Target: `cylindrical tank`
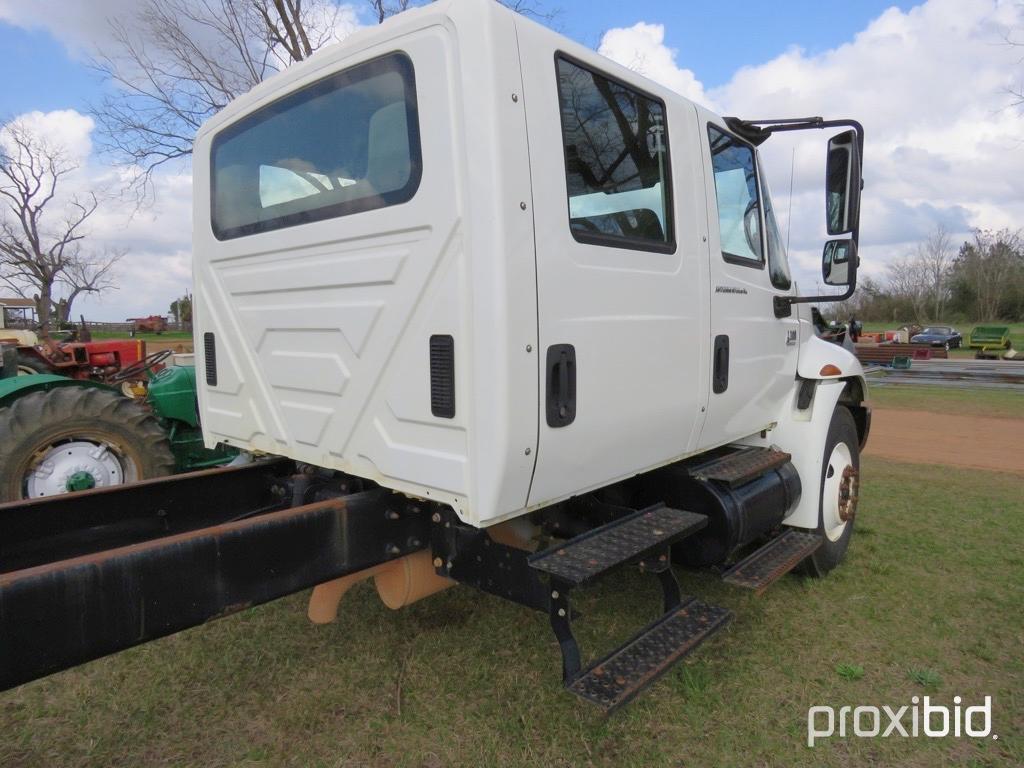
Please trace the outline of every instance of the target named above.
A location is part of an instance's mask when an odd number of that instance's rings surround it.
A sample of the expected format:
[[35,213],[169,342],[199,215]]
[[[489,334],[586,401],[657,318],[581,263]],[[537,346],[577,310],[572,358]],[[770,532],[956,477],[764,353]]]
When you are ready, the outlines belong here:
[[685,467],[669,467],[659,473],[654,481],[644,489],[647,500],[656,498],[670,506],[705,515],[709,518],[707,527],[676,545],[673,551],[674,559],[683,564],[702,567],[721,563],[739,548],[776,528],[801,497],[801,481],[794,466],[788,462],[740,486],[731,487],[724,483],[696,480]]

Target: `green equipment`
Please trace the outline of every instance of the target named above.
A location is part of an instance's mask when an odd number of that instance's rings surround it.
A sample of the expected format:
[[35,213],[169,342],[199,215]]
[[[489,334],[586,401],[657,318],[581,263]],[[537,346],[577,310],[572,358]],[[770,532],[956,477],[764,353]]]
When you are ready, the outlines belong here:
[[[46,374],[0,377],[0,502],[45,497],[121,484],[226,464],[239,453],[222,445],[211,451],[204,446],[197,414],[194,367],[171,366],[152,377],[145,401],[128,398],[122,391],[98,382]],[[5,353],[3,372],[8,369]]]
[[969,348],[976,349],[990,349],[994,348],[1011,349],[1010,330],[1009,326],[992,326],[977,326],[970,333],[968,339]]

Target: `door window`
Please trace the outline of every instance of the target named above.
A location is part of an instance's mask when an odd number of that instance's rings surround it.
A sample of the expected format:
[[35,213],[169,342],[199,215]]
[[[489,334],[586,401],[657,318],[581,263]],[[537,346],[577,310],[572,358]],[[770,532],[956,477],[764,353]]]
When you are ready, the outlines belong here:
[[671,205],[670,170],[664,103],[563,58],[558,58],[557,66],[566,171],[570,230],[577,241],[602,245],[668,252],[675,250]]
[[763,266],[760,202],[754,152],[749,146],[713,127],[708,127],[719,217],[720,239],[723,256],[727,261],[757,267]]

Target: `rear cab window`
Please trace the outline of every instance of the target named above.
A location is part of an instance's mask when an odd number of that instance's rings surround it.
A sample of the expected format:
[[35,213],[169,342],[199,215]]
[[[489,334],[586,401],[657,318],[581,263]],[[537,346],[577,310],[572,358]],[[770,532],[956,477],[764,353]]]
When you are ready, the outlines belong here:
[[221,132],[214,138],[211,160],[211,222],[216,238],[224,240],[396,205],[412,199],[419,185],[422,165],[414,70],[407,55],[395,53],[367,62],[324,79],[268,105]]
[[569,223],[573,237],[581,243],[674,253],[675,245],[671,199],[671,173],[664,103],[561,55],[556,60],[568,199]]

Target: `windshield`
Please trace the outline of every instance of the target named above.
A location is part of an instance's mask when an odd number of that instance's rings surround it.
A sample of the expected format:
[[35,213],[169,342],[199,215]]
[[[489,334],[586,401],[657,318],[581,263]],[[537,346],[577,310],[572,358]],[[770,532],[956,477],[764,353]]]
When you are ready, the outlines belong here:
[[211,160],[212,226],[218,239],[227,239],[394,205],[411,199],[420,183],[421,159],[413,65],[405,55],[393,54],[354,67],[313,84],[267,106],[220,133],[214,141]]
[[940,335],[945,335],[950,333],[951,329],[948,327],[928,327],[923,330],[921,334]]
[[788,290],[791,286],[791,279],[786,248],[777,221],[766,178],[763,171],[761,175],[763,196],[765,211],[768,263],[771,282],[777,289]]

